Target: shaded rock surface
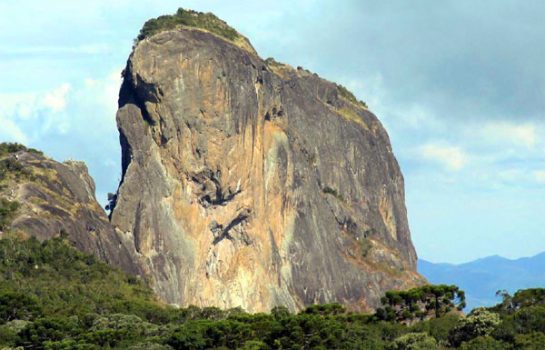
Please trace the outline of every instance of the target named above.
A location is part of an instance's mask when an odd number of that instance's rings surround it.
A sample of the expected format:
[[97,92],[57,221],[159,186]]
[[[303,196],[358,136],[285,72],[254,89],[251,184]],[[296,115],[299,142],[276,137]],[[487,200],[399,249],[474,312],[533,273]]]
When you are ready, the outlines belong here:
[[218,306],[224,308],[240,306],[249,311],[267,311],[277,304],[295,310],[312,303],[341,302],[353,309],[363,310],[376,307],[383,292],[390,289],[409,288],[424,281],[416,272],[416,255],[411,241],[404,201],[404,182],[386,132],[377,118],[360,103],[346,96],[338,86],[304,70],[261,59],[254,52],[203,30],[180,28],[156,34],[137,43],[128,61],[120,94],[117,120],[122,148],[123,175],[111,221],[118,235],[133,244],[137,263],[149,278],[158,295],[167,302],[181,305]]
[[133,274],[141,274],[141,268],[135,263],[136,259],[126,245],[132,249],[132,244],[126,244],[110,225],[107,215],[95,199],[95,185],[84,163],[75,161],[60,163],[46,157],[35,151],[20,150],[0,157],[4,171],[0,179],[0,199],[19,204],[6,230],[17,232],[43,240],[63,235],[78,249],[95,255],[107,262]]

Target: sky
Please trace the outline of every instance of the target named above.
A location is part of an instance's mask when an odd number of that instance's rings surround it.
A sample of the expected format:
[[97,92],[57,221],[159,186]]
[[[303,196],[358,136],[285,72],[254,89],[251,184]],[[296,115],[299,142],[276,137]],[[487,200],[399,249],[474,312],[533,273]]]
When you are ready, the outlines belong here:
[[534,255],[545,250],[545,2],[541,0],[451,0],[377,1],[279,0],[265,6],[259,1],[202,0],[198,1],[116,0],[75,1],[70,0],[21,0],[0,2],[0,141],[14,141],[38,148],[57,160],[84,160],[97,184],[97,197],[104,204],[107,192],[115,192],[121,176],[120,149],[115,121],[120,75],[139,30],[146,19],[175,12],[178,7],[213,12],[248,37],[261,56],[308,69],[325,78],[345,85],[375,113],[386,127],[405,178],[408,215],[414,243],[420,258],[435,262],[459,263],[490,255],[499,255],[510,258]]

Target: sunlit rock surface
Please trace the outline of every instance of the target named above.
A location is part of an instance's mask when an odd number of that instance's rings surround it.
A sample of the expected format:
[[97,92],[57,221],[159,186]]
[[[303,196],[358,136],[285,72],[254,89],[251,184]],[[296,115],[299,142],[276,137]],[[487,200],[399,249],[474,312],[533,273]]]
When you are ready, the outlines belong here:
[[227,308],[240,306],[249,311],[267,311],[279,304],[294,310],[312,303],[341,302],[353,309],[364,310],[377,307],[383,291],[411,287],[424,281],[416,272],[416,255],[411,241],[404,200],[404,182],[386,132],[377,118],[360,103],[343,93],[339,87],[301,68],[297,69],[258,57],[250,46],[242,47],[203,30],[181,28],[160,33],[137,43],[125,69],[117,117],[123,156],[123,176],[111,221],[118,235],[133,244],[138,264],[149,278],[158,295],[167,302],[184,306],[191,304]]

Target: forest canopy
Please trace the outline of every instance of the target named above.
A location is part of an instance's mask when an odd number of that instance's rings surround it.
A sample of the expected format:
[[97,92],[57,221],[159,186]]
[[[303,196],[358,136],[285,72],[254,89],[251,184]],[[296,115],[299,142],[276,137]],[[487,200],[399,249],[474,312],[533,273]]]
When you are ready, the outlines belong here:
[[503,294],[503,301],[494,307],[477,309],[465,316],[459,310],[463,304],[463,293],[455,286],[425,286],[407,291],[389,292],[383,298],[383,307],[374,314],[354,313],[339,304],[312,305],[296,314],[283,307],[276,307],[269,313],[248,314],[241,309],[222,310],[214,307],[200,308],[193,306],[179,309],[158,303],[146,282],[111,267],[92,256],[77,251],[62,238],[41,242],[35,239],[22,239],[10,234],[0,240],[0,349],[21,346],[27,349],[317,349],[452,349],[542,349],[545,342],[545,289],[521,290],[513,295]]

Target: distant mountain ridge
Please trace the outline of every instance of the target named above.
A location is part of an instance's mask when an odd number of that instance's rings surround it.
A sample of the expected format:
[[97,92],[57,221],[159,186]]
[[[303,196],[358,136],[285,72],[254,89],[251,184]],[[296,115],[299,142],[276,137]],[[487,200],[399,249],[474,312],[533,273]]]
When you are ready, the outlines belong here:
[[511,293],[519,289],[545,286],[545,252],[533,256],[512,260],[496,255],[457,265],[445,263],[433,263],[423,260],[418,260],[418,271],[427,278],[430,283],[456,284],[466,292],[468,310],[480,306],[490,306],[500,301],[495,296],[496,291],[504,289]]

